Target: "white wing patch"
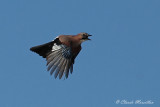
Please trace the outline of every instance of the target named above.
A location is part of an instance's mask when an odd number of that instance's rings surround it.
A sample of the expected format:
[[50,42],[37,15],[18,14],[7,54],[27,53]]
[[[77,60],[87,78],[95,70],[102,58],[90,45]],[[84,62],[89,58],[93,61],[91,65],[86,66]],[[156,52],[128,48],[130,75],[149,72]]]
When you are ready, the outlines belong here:
[[52,51],[55,51],[61,49],[61,46],[56,44],[55,42],[52,48]]

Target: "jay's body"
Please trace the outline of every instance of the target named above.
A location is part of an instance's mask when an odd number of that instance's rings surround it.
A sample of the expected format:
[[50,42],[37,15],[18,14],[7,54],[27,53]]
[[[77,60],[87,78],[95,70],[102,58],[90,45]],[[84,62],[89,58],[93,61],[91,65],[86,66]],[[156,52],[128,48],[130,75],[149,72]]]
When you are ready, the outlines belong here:
[[61,35],[59,36],[54,40],[48,43],[41,45],[30,48],[31,51],[35,52],[47,60],[48,72],[50,69],[50,74],[52,75],[55,70],[55,79],[59,74],[59,78],[60,80],[65,73],[65,77],[68,78],[69,72],[69,70],[71,74],[73,71],[73,67],[74,61],[76,57],[79,53],[81,49],[81,43],[87,40],[91,40],[87,37],[92,36],[86,33],[80,33],[76,35]]

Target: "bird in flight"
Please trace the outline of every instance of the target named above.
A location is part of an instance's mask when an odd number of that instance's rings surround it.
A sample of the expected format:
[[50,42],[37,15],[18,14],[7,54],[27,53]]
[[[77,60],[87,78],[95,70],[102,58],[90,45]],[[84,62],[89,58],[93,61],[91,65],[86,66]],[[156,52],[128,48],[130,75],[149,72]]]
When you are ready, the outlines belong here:
[[79,53],[81,50],[81,43],[85,41],[90,40],[92,40],[87,37],[91,36],[93,36],[87,33],[80,33],[76,35],[61,35],[57,37],[52,41],[41,45],[35,46],[30,48],[30,50],[38,54],[44,58],[46,58],[47,64],[47,70],[50,71],[51,76],[54,72],[54,76],[56,79],[58,75],[60,80],[64,74],[67,79],[70,71],[71,74],[73,71],[73,67],[74,61],[76,57]]

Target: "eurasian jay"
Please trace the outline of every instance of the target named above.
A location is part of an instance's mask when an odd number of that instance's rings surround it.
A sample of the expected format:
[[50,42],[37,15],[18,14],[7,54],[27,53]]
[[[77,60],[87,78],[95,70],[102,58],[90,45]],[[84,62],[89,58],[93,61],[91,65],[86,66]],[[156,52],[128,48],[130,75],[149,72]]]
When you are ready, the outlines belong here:
[[61,79],[64,74],[66,78],[68,78],[69,72],[69,70],[71,74],[73,71],[73,67],[74,61],[76,57],[79,53],[81,49],[81,43],[87,40],[91,40],[88,37],[93,35],[89,35],[88,33],[80,33],[76,35],[61,35],[57,37],[52,41],[45,44],[40,45],[30,48],[31,51],[35,52],[44,58],[46,58],[48,69],[46,70],[50,71],[51,76],[55,70],[54,78],[55,77],[56,79],[59,74],[59,79]]

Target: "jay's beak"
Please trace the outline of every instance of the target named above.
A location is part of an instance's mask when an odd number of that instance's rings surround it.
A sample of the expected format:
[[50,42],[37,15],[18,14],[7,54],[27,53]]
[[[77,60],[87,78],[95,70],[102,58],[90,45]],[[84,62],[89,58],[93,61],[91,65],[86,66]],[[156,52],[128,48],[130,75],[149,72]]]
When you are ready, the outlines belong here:
[[[92,40],[89,38],[87,38],[87,40]],[[93,35],[88,35],[88,37],[91,36]]]

